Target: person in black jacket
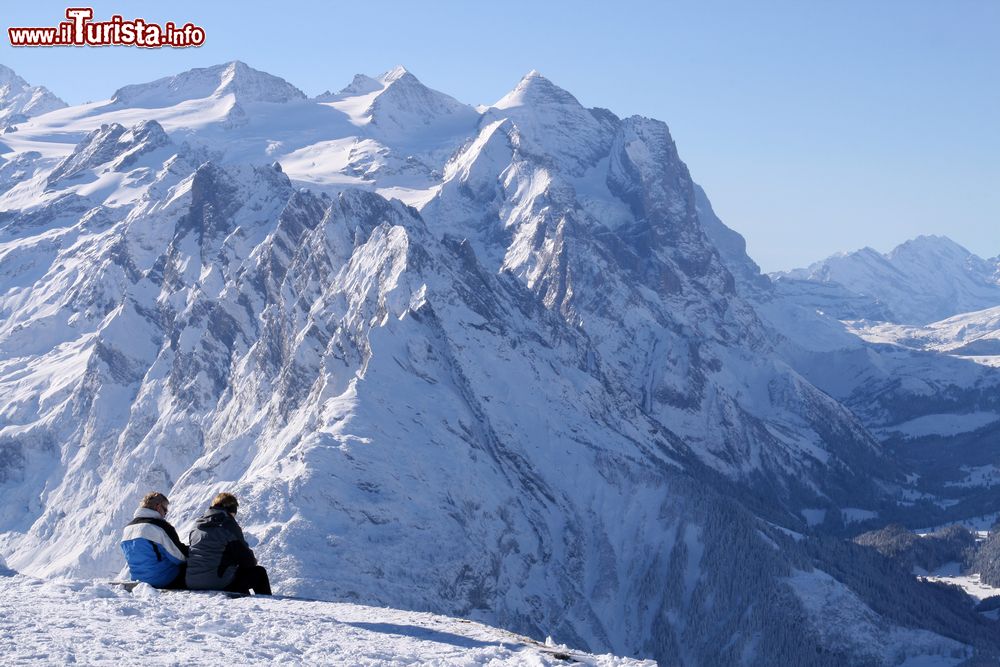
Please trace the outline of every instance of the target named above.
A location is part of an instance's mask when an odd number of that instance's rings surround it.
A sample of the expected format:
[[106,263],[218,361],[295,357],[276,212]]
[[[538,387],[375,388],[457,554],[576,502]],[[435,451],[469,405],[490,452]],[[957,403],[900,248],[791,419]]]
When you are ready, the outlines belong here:
[[188,588],[198,590],[222,590],[247,594],[252,590],[256,595],[271,595],[271,588],[266,570],[257,564],[256,557],[244,538],[243,532],[235,518],[238,508],[238,502],[235,496],[229,493],[219,493],[213,499],[208,512],[196,521],[194,529],[190,533],[186,581]]

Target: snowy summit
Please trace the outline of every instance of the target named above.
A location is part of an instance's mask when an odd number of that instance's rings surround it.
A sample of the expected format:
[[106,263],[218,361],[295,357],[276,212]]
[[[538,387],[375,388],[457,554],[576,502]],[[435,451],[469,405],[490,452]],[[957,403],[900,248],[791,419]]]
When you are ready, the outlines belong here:
[[66,103],[41,86],[31,86],[11,69],[0,64],[0,127],[8,127],[16,123],[25,121],[29,117],[34,116],[65,107]]

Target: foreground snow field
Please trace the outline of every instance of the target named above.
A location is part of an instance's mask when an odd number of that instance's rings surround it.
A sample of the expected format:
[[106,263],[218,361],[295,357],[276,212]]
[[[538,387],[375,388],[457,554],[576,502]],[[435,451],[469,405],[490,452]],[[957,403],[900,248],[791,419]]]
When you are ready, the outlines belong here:
[[165,593],[141,584],[133,593],[99,582],[67,579],[43,580],[17,575],[0,578],[0,654],[3,664],[198,664],[423,665],[529,665],[534,666],[579,664],[603,667],[656,664],[608,656],[592,656],[561,647],[544,646],[534,640],[473,622],[429,614],[341,603],[255,597],[230,599],[219,593]]

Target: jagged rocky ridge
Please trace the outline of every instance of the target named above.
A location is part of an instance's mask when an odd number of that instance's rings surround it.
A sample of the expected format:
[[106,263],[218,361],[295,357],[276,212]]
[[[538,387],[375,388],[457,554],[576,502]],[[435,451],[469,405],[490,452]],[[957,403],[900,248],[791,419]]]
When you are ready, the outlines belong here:
[[[904,478],[860,419],[790,365],[784,338],[759,314],[771,291],[731,231],[704,222],[711,209],[688,173],[663,122],[589,109],[534,71],[496,104],[479,112],[430,89],[404,70],[358,79],[338,95],[308,100],[283,81],[234,62],[120,90],[111,101],[43,115],[10,134],[12,171],[0,200],[0,391],[9,399],[0,411],[0,551],[13,568],[31,573],[106,576],[118,569],[117,537],[139,494],[151,487],[169,491],[182,532],[214,490],[230,488],[242,497],[247,531],[284,590],[479,617],[512,629],[585,647],[690,664],[895,662],[902,656],[993,651],[980,620],[954,600],[943,604],[952,620],[920,619],[870,600],[856,584],[825,574],[832,566],[803,540],[810,508],[888,507]],[[79,143],[34,151],[49,122],[78,133]],[[902,606],[937,604],[934,591],[916,588]],[[833,632],[825,622],[834,609],[858,632]]]

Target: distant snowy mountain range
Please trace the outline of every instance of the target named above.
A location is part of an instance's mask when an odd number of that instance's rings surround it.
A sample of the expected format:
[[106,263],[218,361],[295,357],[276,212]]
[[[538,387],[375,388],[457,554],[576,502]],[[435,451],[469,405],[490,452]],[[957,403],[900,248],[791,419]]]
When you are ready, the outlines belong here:
[[[0,553],[13,569],[32,575],[110,576],[121,568],[117,537],[143,491],[167,491],[182,535],[215,491],[229,489],[241,496],[241,522],[280,591],[462,616],[593,651],[653,658],[664,664],[900,664],[909,658],[959,661],[1000,652],[994,624],[952,593],[884,569],[860,547],[836,538],[858,527],[900,520],[923,526],[979,510],[998,498],[992,490],[948,485],[987,454],[977,439],[1000,431],[1000,383],[990,362],[874,330],[876,323],[932,322],[941,306],[1000,306],[983,270],[944,239],[923,239],[878,261],[869,254],[771,280],[746,256],[744,240],[721,222],[683,164],[665,123],[586,107],[536,71],[491,106],[472,107],[427,87],[402,67],[311,99],[286,81],[235,62],[119,89],[108,101],[33,111],[0,136],[0,511]],[[920,419],[938,424],[975,413],[979,430],[941,433],[901,456]]]

